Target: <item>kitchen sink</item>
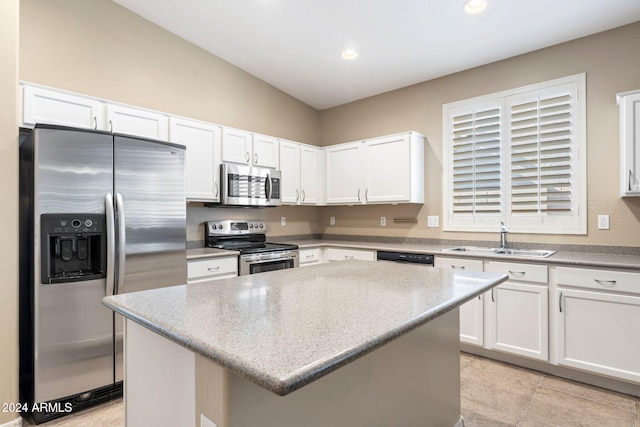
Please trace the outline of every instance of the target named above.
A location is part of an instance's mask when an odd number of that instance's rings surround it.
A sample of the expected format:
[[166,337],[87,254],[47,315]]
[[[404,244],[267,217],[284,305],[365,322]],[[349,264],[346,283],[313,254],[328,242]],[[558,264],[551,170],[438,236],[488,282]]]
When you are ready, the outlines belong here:
[[556,251],[548,250],[526,249],[508,249],[484,247],[464,246],[459,246],[457,247],[448,248],[441,250],[444,252],[458,252],[476,255],[490,254],[493,255],[504,255],[525,257],[544,258],[548,257],[556,253]]

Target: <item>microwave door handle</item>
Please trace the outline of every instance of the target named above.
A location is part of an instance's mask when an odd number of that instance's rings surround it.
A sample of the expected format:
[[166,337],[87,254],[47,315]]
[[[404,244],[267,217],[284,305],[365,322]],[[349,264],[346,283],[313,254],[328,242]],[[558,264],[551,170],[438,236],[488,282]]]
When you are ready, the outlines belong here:
[[271,178],[270,174],[267,174],[265,184],[265,195],[266,193],[267,202],[270,202],[271,198]]

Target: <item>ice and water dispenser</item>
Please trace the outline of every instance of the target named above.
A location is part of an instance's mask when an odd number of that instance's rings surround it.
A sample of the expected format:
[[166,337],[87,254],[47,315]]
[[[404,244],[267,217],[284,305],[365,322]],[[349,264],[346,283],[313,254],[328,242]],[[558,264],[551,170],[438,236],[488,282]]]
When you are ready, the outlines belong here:
[[41,219],[41,236],[42,264],[41,268],[43,284],[70,282],[97,279],[106,276],[106,231],[104,214],[42,214]]

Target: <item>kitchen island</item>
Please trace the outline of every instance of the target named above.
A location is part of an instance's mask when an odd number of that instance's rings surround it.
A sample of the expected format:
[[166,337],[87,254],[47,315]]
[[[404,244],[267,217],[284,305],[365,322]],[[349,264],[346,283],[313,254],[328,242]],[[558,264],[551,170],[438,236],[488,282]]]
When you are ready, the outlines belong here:
[[177,286],[104,298],[104,304],[126,317],[125,360],[125,400],[128,425],[261,426],[303,425],[307,426],[410,425],[448,426],[461,425],[460,400],[458,306],[506,280],[506,275],[438,269],[423,266],[381,262],[348,261],[239,277],[220,281]]

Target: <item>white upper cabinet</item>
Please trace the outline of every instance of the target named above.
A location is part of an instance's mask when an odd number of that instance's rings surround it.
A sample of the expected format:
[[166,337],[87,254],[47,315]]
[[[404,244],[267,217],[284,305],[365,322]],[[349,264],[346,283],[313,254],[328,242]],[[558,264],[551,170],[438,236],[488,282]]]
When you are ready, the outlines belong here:
[[324,174],[322,150],[318,148],[290,141],[280,141],[280,169],[282,173],[282,202],[288,204],[299,204],[316,205],[322,203],[322,186]]
[[381,137],[368,140],[330,146],[326,148],[326,204],[424,203],[424,137],[414,131],[400,134]]
[[620,196],[640,196],[640,90],[616,94],[619,107],[620,123]]
[[205,202],[219,202],[220,188],[221,140],[221,128],[212,124],[175,117],[171,117],[169,122],[170,132],[170,141],[187,147],[185,160],[186,168],[186,196],[188,201]]
[[254,134],[253,139],[253,150],[251,161],[253,166],[259,166],[277,169],[279,165],[279,140],[276,138],[259,134]]
[[259,166],[273,168],[277,168],[279,163],[279,143],[278,139],[271,137],[231,128],[223,128],[222,141],[222,158],[224,162],[229,162],[243,164],[251,166]]
[[91,129],[105,129],[104,116],[104,103],[94,98],[69,93],[40,87],[23,84],[21,87],[22,91],[22,97],[21,126],[32,127],[38,123],[50,124]]
[[364,141],[363,152],[364,177],[363,181],[364,193],[364,202],[369,203],[424,203],[424,137],[414,132],[384,137]]
[[113,103],[107,103],[106,107],[107,125],[107,130],[115,133],[119,133],[167,141],[169,136],[169,120],[167,115],[154,111],[123,105]]
[[325,149],[326,171],[326,204],[357,204],[362,203],[361,186],[361,163],[362,141],[329,146]]

